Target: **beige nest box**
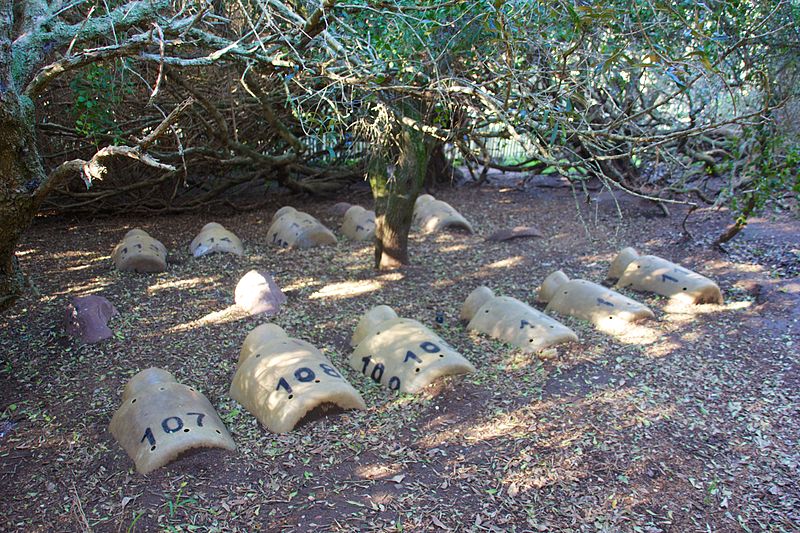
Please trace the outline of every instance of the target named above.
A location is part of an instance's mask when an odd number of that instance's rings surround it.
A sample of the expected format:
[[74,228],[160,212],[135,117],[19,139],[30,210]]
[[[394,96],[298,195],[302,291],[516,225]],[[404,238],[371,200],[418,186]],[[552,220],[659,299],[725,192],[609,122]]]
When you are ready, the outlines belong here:
[[364,400],[345,378],[317,348],[305,341],[289,337],[283,329],[276,325],[267,323],[257,327],[246,337],[241,350],[237,367],[230,389],[230,396],[241,404],[269,430],[275,433],[290,432],[300,420],[317,407],[326,408],[334,405],[342,409],[366,409]]
[[355,348],[350,358],[351,367],[390,389],[408,393],[416,393],[440,377],[450,375],[470,373],[475,371],[474,366],[436,334],[416,320],[400,318],[389,306],[381,305],[370,309],[361,319],[350,342]]
[[573,316],[590,322],[596,326],[607,328],[615,328],[620,323],[629,323],[636,322],[654,317],[653,312],[646,306],[598,284],[581,279],[571,280],[560,270],[554,272],[545,279],[537,293],[537,301],[547,303],[546,313],[555,312],[559,314]]
[[711,280],[703,276],[657,256],[649,255],[640,256],[635,249],[629,247],[621,250],[612,263],[609,269],[608,278],[617,280],[616,287],[621,288],[630,288],[634,290],[650,292],[695,304],[708,303],[723,304],[723,297],[718,285]]
[[578,341],[577,335],[568,327],[516,298],[495,296],[489,288],[482,286],[474,290],[465,301],[461,310],[461,320],[470,320],[467,328],[493,337],[528,352],[538,352],[566,342]]
[[138,373],[127,383],[122,396],[122,404],[112,418],[109,431],[133,460],[139,473],[146,474],[170,462],[186,451],[196,448],[211,447],[235,450],[235,445],[226,428],[209,401],[193,388],[177,383],[171,373],[158,368],[149,368]]
[[455,209],[446,202],[435,199],[432,195],[425,194],[418,197],[415,203],[412,222],[416,226],[418,226],[423,233],[430,233],[440,231],[444,229],[462,229],[472,233],[474,232],[472,225]]
[[337,240],[334,234],[318,220],[312,216],[285,205],[274,214],[267,236],[269,243],[275,246],[304,249],[323,245],[336,244]]
[[243,253],[243,246],[241,240],[233,233],[225,228],[220,223],[212,222],[203,226],[200,232],[191,243],[189,248],[194,257],[200,257],[208,254],[217,253],[229,253],[241,256]]
[[341,230],[343,234],[351,240],[358,241],[373,240],[375,233],[375,213],[358,205],[353,205],[348,209],[344,215]]
[[153,238],[142,229],[137,228],[129,231],[114,249],[111,256],[116,268],[121,271],[142,272],[160,272],[166,270],[167,261],[167,250],[161,242]]

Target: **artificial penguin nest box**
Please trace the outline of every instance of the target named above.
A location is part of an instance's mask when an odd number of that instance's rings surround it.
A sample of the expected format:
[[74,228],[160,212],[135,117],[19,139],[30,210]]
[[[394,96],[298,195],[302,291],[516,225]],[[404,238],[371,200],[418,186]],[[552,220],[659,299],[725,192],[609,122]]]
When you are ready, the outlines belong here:
[[212,222],[203,226],[200,232],[191,243],[189,248],[194,257],[199,257],[213,253],[230,253],[241,256],[243,253],[243,246],[241,240],[234,234],[216,222]]
[[299,248],[303,249],[323,245],[336,244],[337,240],[334,234],[318,220],[312,216],[288,206],[285,206],[278,210],[273,217],[271,226],[268,231],[268,240],[271,244],[282,247]]
[[578,340],[577,335],[569,328],[552,318],[521,301],[511,297],[497,297],[488,287],[482,286],[474,290],[464,302],[461,312],[461,320],[469,320],[468,329],[480,332],[529,352],[537,352],[559,344]]
[[336,405],[342,409],[366,409],[366,405],[358,392],[347,382],[343,376],[319,350],[308,342],[289,337],[283,329],[274,324],[262,324],[254,329],[246,338],[242,346],[236,371],[230,389],[230,396],[254,415],[266,428],[275,433],[290,432],[301,419],[318,406]]
[[82,342],[90,344],[112,337],[113,333],[107,325],[110,318],[119,314],[115,307],[104,297],[96,295],[87,295],[89,296],[71,298],[65,313],[65,328],[68,334],[78,338]]
[[657,256],[649,255],[640,256],[635,249],[630,247],[622,249],[609,267],[608,278],[617,280],[616,288],[631,288],[638,291],[647,291],[695,304],[706,303],[723,304],[723,296],[718,286],[711,280],[703,276]]
[[570,315],[590,322],[597,326],[605,328],[614,328],[617,323],[624,323],[635,322],[654,317],[653,312],[646,306],[605,287],[585,280],[571,280],[559,269],[545,279],[538,291],[536,300],[547,303],[546,313],[554,312],[564,315]]
[[343,234],[350,239],[357,241],[372,240],[375,234],[375,213],[358,205],[353,205],[347,211],[344,216],[341,228]]
[[141,229],[137,228],[127,232],[123,239],[114,249],[111,257],[117,269],[122,271],[145,272],[160,272],[166,269],[167,250],[163,244]]
[[350,358],[351,367],[389,388],[406,393],[416,393],[441,376],[470,373],[475,371],[473,365],[451,347],[440,337],[416,320],[399,318],[389,306],[379,305],[370,310],[361,318],[350,343],[356,348]]
[[240,280],[237,284],[234,293],[235,303],[252,315],[263,314],[270,316],[278,313],[282,304],[286,302],[287,298],[269,273],[263,271],[249,270]]
[[437,200],[432,196],[427,193],[418,197],[415,203],[413,217],[413,224],[419,227],[423,233],[430,233],[446,229],[462,229],[472,233],[474,231],[470,223],[455,209],[447,203],[443,201]]
[[182,453],[194,448],[213,447],[234,450],[235,444],[210,402],[200,393],[190,387],[177,383],[171,373],[158,368],[149,368],[138,373],[127,383],[122,396],[122,404],[111,419],[110,430],[114,437],[133,460],[139,473],[146,474],[174,460]]

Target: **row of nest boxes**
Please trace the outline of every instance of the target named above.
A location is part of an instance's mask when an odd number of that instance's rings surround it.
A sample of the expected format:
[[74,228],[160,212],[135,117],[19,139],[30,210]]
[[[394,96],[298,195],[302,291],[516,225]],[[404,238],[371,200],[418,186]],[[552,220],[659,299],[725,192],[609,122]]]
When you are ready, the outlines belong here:
[[[268,243],[276,246],[302,249],[336,243],[337,239],[332,231],[310,214],[286,206],[279,209],[273,216],[267,235]],[[112,252],[112,259],[119,271],[160,272],[166,269],[168,252],[163,244],[138,227],[128,232]],[[416,200],[414,212],[414,224],[426,233],[448,228],[459,228],[472,232],[472,226],[452,206],[429,195],[422,195]],[[216,222],[205,224],[189,246],[190,251],[196,258],[211,253],[222,253],[243,254],[243,244],[235,234]],[[350,240],[363,241],[373,239],[375,234],[375,213],[357,205],[352,205],[344,212],[341,230]]]

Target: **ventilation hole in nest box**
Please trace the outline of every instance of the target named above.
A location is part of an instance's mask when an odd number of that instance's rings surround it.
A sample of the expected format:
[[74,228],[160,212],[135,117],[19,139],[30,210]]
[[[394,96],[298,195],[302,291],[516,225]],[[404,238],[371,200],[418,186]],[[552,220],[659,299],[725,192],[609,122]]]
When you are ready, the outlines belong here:
[[156,447],[155,445],[151,447],[150,450],[151,452],[155,451]]
[[609,319],[613,319],[613,316],[609,316]]
[[440,353],[439,356],[441,358],[445,357],[445,355]]
[[217,434],[221,434],[221,431],[217,429],[218,430],[215,430]]
[[131,404],[135,403],[137,400],[138,399],[133,399],[131,402]]
[[159,387],[161,388],[158,390],[163,391],[166,389],[164,387]]
[[316,378],[315,383],[320,383],[320,381],[321,380],[317,379]]
[[682,290],[685,291],[688,289],[685,287],[683,287]]
[[288,399],[293,399],[294,395],[290,394],[288,397]]
[[191,431],[190,430],[189,428],[186,428],[182,431],[187,432]]
[[417,372],[420,372],[420,368],[416,368],[415,371],[415,372],[419,373]]

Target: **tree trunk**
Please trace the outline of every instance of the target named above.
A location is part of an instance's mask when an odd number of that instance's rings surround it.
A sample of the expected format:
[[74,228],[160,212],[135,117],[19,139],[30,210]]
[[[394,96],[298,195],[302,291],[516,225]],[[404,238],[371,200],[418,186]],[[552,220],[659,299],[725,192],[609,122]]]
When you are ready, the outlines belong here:
[[443,142],[439,141],[432,145],[429,161],[427,167],[425,182],[425,189],[430,190],[440,185],[447,185],[452,183],[456,178],[460,180],[460,174],[456,176],[457,171],[448,159],[444,151],[445,146]]
[[31,101],[19,96],[10,86],[0,84],[0,312],[11,306],[21,293],[24,286],[24,280],[14,253],[22,233],[30,224],[38,206],[38,193],[42,191],[46,181],[35,139],[33,107]]
[[380,270],[393,269],[409,263],[408,250],[408,236],[412,220],[415,202],[424,182],[430,156],[430,145],[422,133],[404,125],[401,137],[400,155],[393,176],[388,171],[386,158],[376,154],[372,157],[368,171],[370,183],[375,201],[376,229],[375,267]]

